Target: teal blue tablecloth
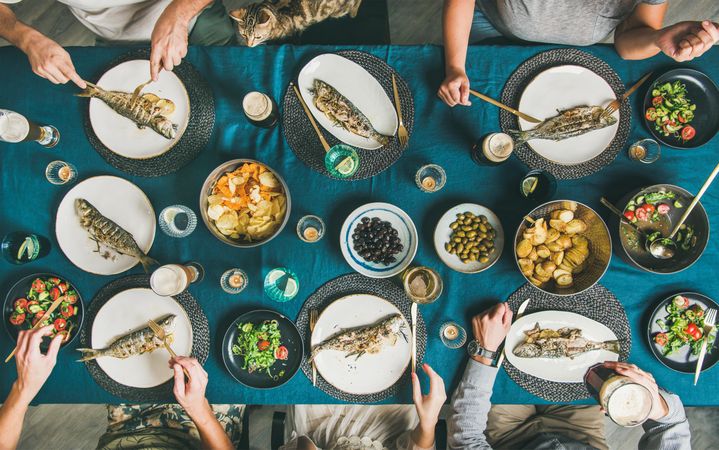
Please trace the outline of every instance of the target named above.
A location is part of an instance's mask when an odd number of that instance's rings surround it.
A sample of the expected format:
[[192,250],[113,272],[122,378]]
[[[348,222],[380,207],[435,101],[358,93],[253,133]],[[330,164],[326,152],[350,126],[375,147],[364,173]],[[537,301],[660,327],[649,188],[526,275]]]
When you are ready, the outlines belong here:
[[[165,262],[198,260],[207,268],[206,280],[190,289],[210,319],[211,349],[206,368],[210,376],[208,395],[211,402],[262,404],[336,402],[300,373],[278,390],[251,390],[235,382],[223,368],[219,341],[228,326],[240,313],[259,307],[276,309],[295,318],[305,298],[326,281],[351,271],[340,254],[338,234],[345,216],[358,205],[372,201],[388,201],[404,209],[414,220],[421,238],[415,262],[437,268],[445,283],[445,291],[435,304],[421,308],[430,335],[425,359],[443,376],[449,390],[458,384],[466,359],[464,350],[447,350],[438,339],[438,327],[445,319],[454,318],[469,328],[470,317],[508,296],[525,282],[515,266],[511,242],[522,215],[531,209],[518,196],[518,181],[527,169],[516,158],[499,168],[480,168],[471,162],[468,149],[476,138],[498,129],[498,109],[476,100],[472,107],[448,108],[434,95],[444,74],[441,47],[360,47],[389,62],[408,83],[415,97],[415,129],[407,151],[398,163],[373,179],[349,183],[330,180],[306,168],[287,146],[280,128],[265,130],[252,127],[243,116],[240,100],[248,90],[269,91],[278,101],[303,61],[314,55],[340,48],[283,46],[254,48],[191,48],[187,58],[211,84],[216,100],[217,119],[210,145],[196,160],[176,174],[154,179],[128,176],[109,166],[89,145],[82,126],[82,111],[87,101],[73,97],[75,86],[55,86],[33,75],[23,54],[12,48],[0,48],[0,106],[21,112],[36,121],[54,124],[63,133],[58,148],[46,150],[33,143],[14,145],[0,144],[0,233],[24,229],[50,237],[54,246],[49,257],[18,267],[0,261],[0,286],[4,293],[15,280],[32,272],[51,270],[73,280],[88,303],[103,285],[116,278],[95,276],[76,269],[58,249],[54,236],[54,211],[68,188],[49,185],[42,176],[46,164],[57,158],[76,164],[81,178],[107,173],[127,178],[146,191],[156,211],[179,202],[197,209],[200,186],[210,171],[225,160],[242,157],[257,158],[279,171],[289,184],[293,202],[289,224],[279,237],[259,249],[243,250],[222,245],[201,223],[188,239],[172,239],[158,231],[151,255]],[[650,275],[629,266],[615,254],[602,283],[624,303],[632,329],[631,361],[652,372],[660,384],[680,394],[686,405],[719,405],[719,367],[704,373],[698,387],[692,387],[692,376],[672,372],[652,357],[644,336],[648,311],[656,301],[678,290],[694,290],[718,297],[719,244],[713,239],[699,263],[682,273],[670,276]],[[665,149],[659,162],[650,166],[635,165],[622,153],[611,166],[585,179],[559,182],[557,196],[587,203],[608,219],[608,212],[598,204],[601,194],[614,201],[633,188],[656,183],[674,183],[696,193],[718,158],[719,138],[692,152]],[[447,208],[466,201],[487,205],[500,216],[508,239],[501,259],[492,269],[477,275],[462,275],[446,268],[436,256],[431,238],[436,221]],[[42,403],[82,403],[119,401],[96,385],[72,348],[62,350],[55,372],[36,400]],[[470,47],[467,71],[474,87],[497,99],[507,78],[522,61],[550,47]],[[300,292],[294,302],[275,304],[262,295],[262,280],[268,269],[281,265],[290,267],[299,274]],[[611,65],[626,83],[632,83],[649,70],[660,70],[672,62],[663,56],[636,62],[622,61],[609,46],[586,49]],[[127,50],[121,48],[70,48],[78,73],[94,81],[110,61]],[[418,166],[430,162],[442,165],[448,173],[447,186],[438,194],[424,194],[414,185],[413,176]],[[324,240],[312,245],[301,242],[293,231],[298,218],[308,213],[324,217],[330,231]],[[493,403],[541,403],[501,373],[496,382]],[[249,288],[239,296],[229,296],[219,289],[219,275],[229,267],[242,267],[249,273]],[[719,48],[688,64],[719,78]],[[630,141],[648,136],[639,118],[639,95],[632,97],[634,114]],[[713,220],[719,212],[719,186],[712,187],[702,201]],[[13,364],[0,366],[0,398],[4,398],[15,376]],[[0,355],[6,355],[13,346],[5,332],[0,335]],[[410,402],[410,385],[388,402]]]

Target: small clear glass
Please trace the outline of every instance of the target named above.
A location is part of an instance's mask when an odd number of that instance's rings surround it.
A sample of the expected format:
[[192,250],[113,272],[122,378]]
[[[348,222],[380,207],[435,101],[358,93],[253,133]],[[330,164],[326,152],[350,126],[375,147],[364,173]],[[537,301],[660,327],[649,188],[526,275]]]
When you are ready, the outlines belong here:
[[276,302],[286,302],[292,300],[297,294],[299,290],[299,281],[297,275],[287,268],[282,267],[273,269],[266,275],[264,282],[264,291],[266,295]]
[[163,209],[159,215],[158,221],[161,229],[164,233],[171,237],[180,238],[188,236],[195,230],[197,223],[197,218],[194,212],[189,208],[183,205],[172,205]]
[[305,215],[298,222],[296,231],[299,238],[303,241],[309,243],[315,243],[322,239],[325,233],[325,225],[323,221],[320,217],[313,215]]
[[631,145],[628,150],[628,155],[631,160],[640,162],[646,164],[650,164],[659,160],[661,153],[660,144],[653,139],[646,138],[636,142]]
[[77,176],[77,170],[75,166],[69,163],[57,160],[59,161],[53,161],[46,166],[45,175],[47,180],[54,185],[63,185],[73,181]]
[[440,339],[445,346],[451,349],[457,349],[462,347],[466,342],[467,338],[467,334],[463,327],[453,321],[449,321],[442,324],[439,331]]
[[555,195],[557,188],[557,179],[550,173],[543,170],[537,169],[529,172],[523,177],[520,183],[520,192],[522,196],[537,203],[541,203],[549,200]]
[[341,179],[348,178],[355,174],[358,169],[360,164],[359,155],[353,147],[343,144],[337,144],[328,151],[325,156],[325,167],[332,177]]
[[428,164],[419,168],[415,176],[416,185],[424,192],[431,193],[436,192],[442,189],[446,182],[446,172],[441,166],[434,164]]
[[248,278],[246,273],[244,270],[237,268],[232,268],[223,273],[220,279],[220,287],[226,292],[233,295],[241,293],[248,285]]
[[437,272],[429,267],[421,266],[416,266],[409,268],[403,272],[402,277],[403,286],[406,293],[412,301],[421,304],[430,304],[437,300],[441,294],[443,289],[443,281]]

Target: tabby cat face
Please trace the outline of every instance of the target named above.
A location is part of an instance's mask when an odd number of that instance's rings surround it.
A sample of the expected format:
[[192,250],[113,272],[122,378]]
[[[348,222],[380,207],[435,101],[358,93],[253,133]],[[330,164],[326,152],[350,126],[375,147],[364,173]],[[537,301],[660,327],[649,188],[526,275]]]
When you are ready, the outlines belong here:
[[254,4],[246,7],[231,11],[230,15],[237,23],[239,33],[249,47],[253,47],[263,43],[270,38],[273,28],[276,23],[276,17],[273,11],[269,8],[260,4]]

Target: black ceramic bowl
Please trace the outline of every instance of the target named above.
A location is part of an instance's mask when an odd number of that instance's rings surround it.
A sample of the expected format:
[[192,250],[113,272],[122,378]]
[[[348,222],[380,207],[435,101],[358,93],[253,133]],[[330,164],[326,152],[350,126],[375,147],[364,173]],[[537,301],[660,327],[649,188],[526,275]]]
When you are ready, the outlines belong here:
[[[65,346],[72,342],[79,333],[82,327],[84,316],[84,307],[81,295],[73,283],[66,278],[62,276],[50,273],[35,273],[27,276],[21,279],[13,285],[6,295],[3,307],[3,322],[8,333],[11,339],[16,342],[19,331],[26,330],[31,328],[31,324],[16,325],[10,324],[10,317],[14,309],[14,304],[17,299],[26,297],[34,280],[38,278],[45,280],[51,277],[56,277],[68,283],[70,288],[76,292],[78,297],[76,302],[72,305],[77,309],[77,313],[72,320],[74,321],[74,326],[69,334],[69,338],[61,345]],[[45,339],[43,343],[43,350],[49,343],[49,339]]]
[[695,116],[690,125],[696,129],[696,136],[687,142],[673,136],[664,136],[656,130],[654,122],[644,119],[645,124],[654,138],[666,145],[675,148],[686,149],[698,147],[706,143],[713,138],[719,128],[719,89],[713,81],[705,74],[696,70],[682,67],[670,70],[656,78],[647,90],[644,100],[644,106],[643,113],[652,106],[652,90],[657,86],[669,82],[681,81],[686,87],[688,99],[696,105]]
[[[304,347],[300,333],[292,321],[280,313],[270,310],[256,310],[240,315],[230,326],[224,336],[222,347],[223,361],[229,373],[239,382],[251,388],[265,389],[278,387],[290,380],[297,372],[301,364],[304,353]],[[271,367],[271,374],[277,374],[284,370],[283,376],[271,376],[265,371],[256,371],[252,373],[242,368],[244,364],[243,356],[234,355],[232,348],[235,343],[240,332],[238,324],[251,323],[256,325],[269,320],[277,320],[281,336],[280,343],[288,349],[288,358],[284,360],[276,360]]]
[[[635,266],[648,272],[663,274],[672,274],[686,269],[695,263],[702,255],[707,245],[710,231],[709,219],[700,201],[684,223],[693,228],[697,238],[696,243],[693,247],[686,251],[678,249],[674,257],[670,259],[658,259],[651,255],[646,249],[642,238],[628,225],[621,221],[617,221],[619,240],[625,259]],[[640,195],[644,195],[662,190],[673,192],[684,207],[678,208],[673,206],[673,200],[665,202],[671,206],[670,212],[658,222],[638,221],[637,225],[645,232],[662,231],[664,236],[668,236],[672,229],[690,203],[693,197],[689,192],[680,187],[667,184],[659,184],[629,192],[616,207],[625,212],[628,202]]]

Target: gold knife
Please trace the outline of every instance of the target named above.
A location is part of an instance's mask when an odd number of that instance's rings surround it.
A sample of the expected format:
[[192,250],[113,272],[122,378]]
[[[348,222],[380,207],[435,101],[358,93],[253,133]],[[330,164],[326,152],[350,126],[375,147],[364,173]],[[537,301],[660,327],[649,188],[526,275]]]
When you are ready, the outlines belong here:
[[[528,298],[521,304],[514,318],[515,322],[522,317],[531,299]],[[501,367],[502,364],[505,358],[505,349],[504,346],[497,362],[497,368]]]
[[[45,313],[42,317],[42,319],[37,322],[31,329],[32,330],[38,329],[45,319],[45,317],[49,317],[60,304],[60,303],[66,299],[66,296],[59,296],[51,305],[49,309]],[[13,350],[8,356],[5,360],[5,363],[7,363],[13,358],[17,351],[17,345]]]
[[523,113],[500,102],[492,98],[478,92],[474,90],[470,89],[469,92],[473,95],[487,102],[505,110],[529,122],[536,123],[541,123],[541,121],[527,114]]
[[413,302],[411,308],[412,333],[411,353],[412,359],[412,372],[416,372],[416,361],[417,355],[416,350],[416,335],[417,325],[418,307],[417,303]]

